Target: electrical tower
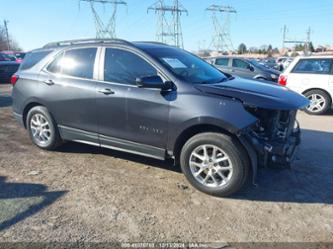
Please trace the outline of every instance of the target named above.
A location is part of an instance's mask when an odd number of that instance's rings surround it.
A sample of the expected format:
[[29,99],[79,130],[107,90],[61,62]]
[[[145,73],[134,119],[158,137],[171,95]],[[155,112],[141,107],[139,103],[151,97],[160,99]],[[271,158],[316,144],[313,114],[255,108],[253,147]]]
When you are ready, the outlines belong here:
[[163,0],[159,0],[149,7],[147,11],[154,11],[156,15],[157,19],[156,30],[156,41],[176,46],[182,48],[184,47],[181,23],[181,16],[183,13],[188,15],[188,11],[184,7],[178,0],[174,0],[173,5],[166,5]]
[[288,29],[286,25],[284,25],[283,30],[283,40],[282,45],[284,49],[285,47],[285,45],[288,44],[304,44],[304,50],[305,54],[308,54],[310,52],[309,49],[311,41],[311,36],[312,32],[311,27],[308,28],[306,32],[306,39],[301,39],[303,40],[297,39],[287,39],[287,37]]
[[[232,14],[236,14],[237,12],[233,7],[229,6],[216,5],[212,5],[205,9],[210,12],[211,12],[212,21],[214,28],[214,33],[211,44],[211,47],[213,47],[218,51],[229,51],[234,50],[234,48],[231,40],[230,29],[231,25],[230,20],[230,15]],[[222,18],[222,22],[220,21]]]
[[[96,37],[99,38],[116,38],[116,19],[118,7],[120,5],[127,6],[127,2],[120,0],[78,0],[81,2],[88,2],[89,4],[95,20],[96,32]],[[97,4],[102,5],[104,9],[108,12],[113,13],[108,21],[108,22],[103,21],[100,14],[98,12]]]

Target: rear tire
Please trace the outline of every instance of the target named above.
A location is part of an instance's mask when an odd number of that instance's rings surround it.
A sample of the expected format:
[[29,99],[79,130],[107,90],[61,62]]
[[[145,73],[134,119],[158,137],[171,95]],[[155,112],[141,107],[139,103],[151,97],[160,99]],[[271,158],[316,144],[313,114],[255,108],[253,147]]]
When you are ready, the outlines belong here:
[[180,156],[180,161],[181,169],[192,186],[205,193],[216,196],[222,197],[229,196],[238,191],[242,188],[248,177],[249,169],[249,162],[247,154],[239,142],[235,138],[219,133],[201,133],[190,138],[183,147]]
[[54,150],[62,144],[62,140],[59,133],[57,126],[55,122],[45,107],[41,106],[36,106],[31,109],[28,113],[26,121],[26,126],[28,130],[31,139],[34,144],[40,148],[46,150]]
[[331,105],[331,99],[329,95],[325,92],[321,90],[313,90],[306,92],[304,95],[310,100],[311,104],[307,107],[306,106],[305,112],[312,115],[321,115],[328,111]]

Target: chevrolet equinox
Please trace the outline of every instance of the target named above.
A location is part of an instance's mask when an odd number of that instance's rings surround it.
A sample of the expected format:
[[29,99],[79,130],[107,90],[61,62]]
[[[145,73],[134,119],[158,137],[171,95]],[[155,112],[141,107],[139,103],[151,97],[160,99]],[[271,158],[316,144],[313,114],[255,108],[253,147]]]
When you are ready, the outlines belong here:
[[12,94],[14,116],[27,129],[33,143],[42,149],[54,150],[65,141],[73,141],[160,159],[173,159],[181,168],[189,182],[200,191],[217,196],[228,196],[239,190],[248,179],[255,181],[258,166],[289,165],[295,150],[300,141],[300,131],[296,119],[297,110],[305,107],[310,103],[306,98],[284,87],[239,78],[224,74],[210,64],[190,53],[178,48],[155,42],[129,42],[122,40],[112,39],[110,40],[78,40],[50,43],[41,48],[28,53],[19,70],[12,78],[13,90]]

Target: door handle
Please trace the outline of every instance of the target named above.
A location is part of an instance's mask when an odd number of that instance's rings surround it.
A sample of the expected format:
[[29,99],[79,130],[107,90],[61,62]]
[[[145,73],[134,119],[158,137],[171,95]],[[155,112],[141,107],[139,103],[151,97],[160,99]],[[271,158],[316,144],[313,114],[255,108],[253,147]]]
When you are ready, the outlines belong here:
[[106,95],[110,95],[116,93],[110,89],[100,89],[102,90],[98,90],[98,92]]
[[44,80],[43,83],[44,83],[50,86],[50,85],[54,85],[54,81],[50,79],[48,80]]

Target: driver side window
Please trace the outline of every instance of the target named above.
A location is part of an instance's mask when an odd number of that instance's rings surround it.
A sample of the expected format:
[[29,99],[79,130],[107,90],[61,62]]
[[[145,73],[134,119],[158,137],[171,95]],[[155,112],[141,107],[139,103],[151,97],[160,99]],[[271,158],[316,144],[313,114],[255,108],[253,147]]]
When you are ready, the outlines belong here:
[[108,48],[106,50],[105,56],[104,77],[104,81],[119,83],[124,84],[135,84],[137,78],[152,76],[157,75],[157,70],[151,65],[146,61],[140,57],[130,52],[124,50]]

